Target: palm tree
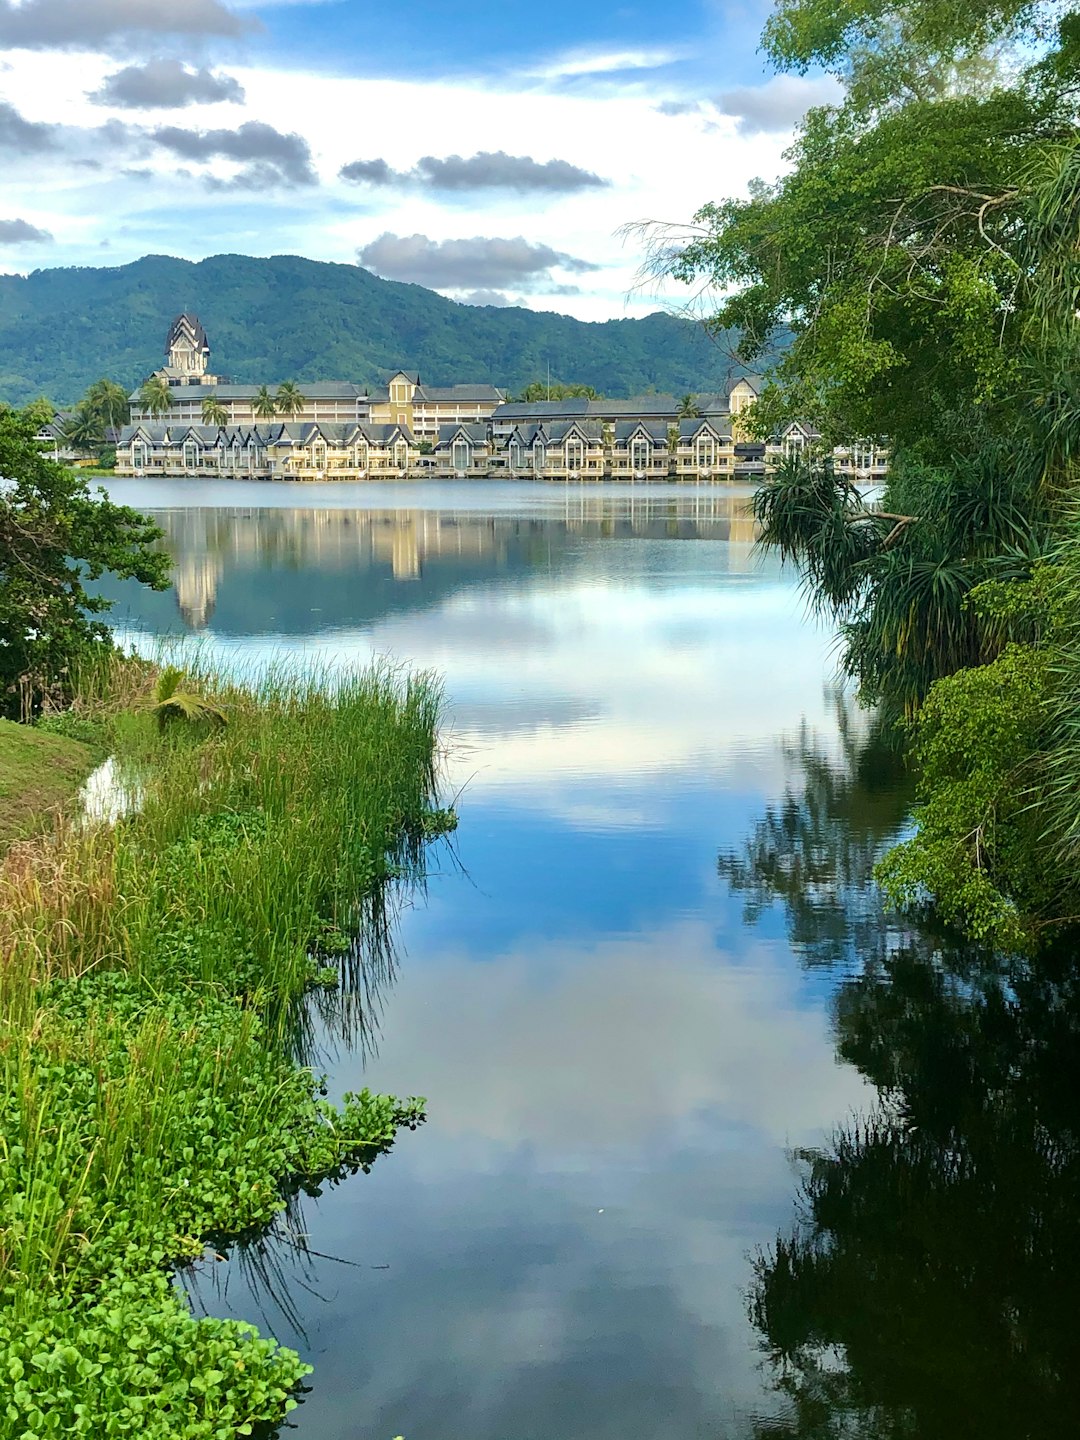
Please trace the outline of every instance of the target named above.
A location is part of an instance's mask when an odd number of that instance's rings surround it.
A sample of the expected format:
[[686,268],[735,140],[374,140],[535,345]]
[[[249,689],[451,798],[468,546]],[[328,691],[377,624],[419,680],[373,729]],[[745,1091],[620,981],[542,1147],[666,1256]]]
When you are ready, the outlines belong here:
[[203,398],[201,410],[203,423],[209,426],[223,427],[229,422],[229,412],[227,408],[220,400],[214,392]]
[[298,414],[304,407],[306,400],[298,386],[292,382],[284,382],[278,388],[275,400],[276,409],[279,413],[292,417]]
[[99,414],[105,427],[119,429],[129,422],[130,416],[130,408],[127,391],[117,383],[104,377],[89,387],[84,398],[85,402]]
[[270,393],[267,386],[262,385],[253,399],[253,414],[258,419],[270,419],[274,417],[278,408],[274,398]]
[[692,393],[687,392],[679,401],[677,413],[679,419],[687,419],[700,418],[701,412]]
[[76,408],[64,423],[63,432],[66,439],[75,449],[85,452],[93,451],[103,444],[105,427],[101,417],[96,410],[84,400]]
[[140,387],[139,398],[141,406],[154,418],[168,412],[172,404],[172,392],[166,380],[160,376],[152,376]]

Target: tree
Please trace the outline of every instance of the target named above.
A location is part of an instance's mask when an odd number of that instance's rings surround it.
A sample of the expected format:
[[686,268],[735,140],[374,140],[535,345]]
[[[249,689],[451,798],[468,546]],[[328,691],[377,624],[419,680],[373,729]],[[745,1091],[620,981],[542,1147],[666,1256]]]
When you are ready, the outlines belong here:
[[253,400],[253,412],[256,419],[271,419],[275,417],[277,412],[277,405],[267,386],[262,385]]
[[130,418],[130,405],[127,392],[122,386],[107,378],[102,378],[89,387],[84,398],[84,403],[100,416],[104,427],[118,430],[128,423]]
[[169,558],[155,547],[162,532],[135,510],[110,502],[102,491],[93,492],[74,470],[43,457],[34,439],[45,417],[35,406],[22,411],[0,409],[0,472],[7,481],[0,494],[0,710],[13,716],[35,709],[46,694],[65,691],[72,667],[80,658],[112,646],[109,628],[98,617],[110,604],[84,587],[107,571],[121,578],[134,578],[157,589],[166,588]]
[[700,418],[702,412],[696,402],[695,397],[691,392],[683,395],[679,401],[677,414],[680,419]]
[[63,432],[66,439],[74,449],[87,453],[95,451],[105,443],[105,425],[99,413],[84,399],[64,422]]
[[582,398],[594,400],[602,397],[592,386],[579,383],[567,383],[558,381],[534,380],[524,387],[517,398],[523,403],[532,403],[549,400],[562,400],[570,398]]
[[303,410],[306,400],[299,388],[294,382],[283,382],[278,388],[275,399],[276,408],[279,413],[293,418]]
[[139,391],[139,401],[142,408],[150,413],[151,417],[156,418],[168,412],[172,404],[172,392],[166,380],[160,376],[152,376],[144,382]]
[[227,408],[213,392],[203,399],[201,408],[202,420],[205,425],[221,428],[227,424],[229,419],[229,412]]

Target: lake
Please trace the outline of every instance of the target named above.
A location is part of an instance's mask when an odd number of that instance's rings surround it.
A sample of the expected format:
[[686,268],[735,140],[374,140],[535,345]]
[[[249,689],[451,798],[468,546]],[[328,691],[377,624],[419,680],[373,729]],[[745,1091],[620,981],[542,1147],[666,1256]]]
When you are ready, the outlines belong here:
[[906,782],[871,721],[836,690],[833,637],[807,617],[795,577],[755,554],[747,491],[722,487],[549,488],[515,484],[320,486],[114,481],[112,497],[154,512],[177,564],[170,593],[114,586],[119,635],[140,645],[179,635],[231,666],[291,660],[343,666],[386,655],[445,677],[444,797],[458,806],[459,831],[432,850],[427,884],[397,892],[389,948],[369,958],[358,1026],[316,1019],[331,1095],[362,1087],[427,1096],[430,1118],[371,1170],[304,1202],[269,1243],[206,1262],[187,1278],[195,1309],[247,1318],[310,1358],[316,1372],[292,1423],[303,1440],[771,1440],[782,1436],[1012,1437],[1069,1432],[1077,1400],[1075,1117],[1080,1043],[1059,1002],[1073,974],[1020,976],[883,915],[868,876],[876,855],[908,825]]

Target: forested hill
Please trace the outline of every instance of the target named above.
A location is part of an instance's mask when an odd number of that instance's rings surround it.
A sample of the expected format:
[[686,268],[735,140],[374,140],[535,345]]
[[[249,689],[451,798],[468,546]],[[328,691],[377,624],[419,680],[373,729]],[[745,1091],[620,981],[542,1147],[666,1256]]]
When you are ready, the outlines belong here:
[[596,323],[522,309],[463,306],[417,285],[386,281],[355,265],[323,263],[292,256],[262,258],[222,254],[197,263],[154,255],[117,268],[68,268],[0,276],[0,400],[18,404],[43,394],[60,405],[75,401],[89,383],[105,375],[133,386],[161,363],[168,324],[182,310],[197,313],[209,333],[214,371],[242,383],[338,379],[375,384],[397,367],[417,371],[431,385],[480,380],[515,390],[549,372],[553,378],[589,384],[610,397],[653,391],[676,394],[713,388],[737,370],[726,350],[695,325],[666,314]]

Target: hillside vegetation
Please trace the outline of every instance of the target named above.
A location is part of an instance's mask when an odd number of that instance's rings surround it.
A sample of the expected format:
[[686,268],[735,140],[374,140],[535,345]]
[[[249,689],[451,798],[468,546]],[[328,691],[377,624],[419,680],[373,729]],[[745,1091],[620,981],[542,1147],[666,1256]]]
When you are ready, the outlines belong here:
[[654,391],[677,394],[714,387],[738,372],[726,347],[691,323],[660,312],[641,319],[586,323],[556,314],[462,305],[421,287],[384,280],[355,265],[323,263],[292,256],[260,258],[223,254],[198,263],[152,255],[118,268],[68,268],[0,276],[0,400],[19,405],[43,394],[61,406],[73,403],[89,384],[104,374],[133,387],[162,362],[167,325],[182,309],[197,313],[209,331],[213,366],[238,383],[341,379],[376,385],[397,367],[418,371],[432,385],[481,380],[516,391],[545,374],[587,383],[612,396]]

